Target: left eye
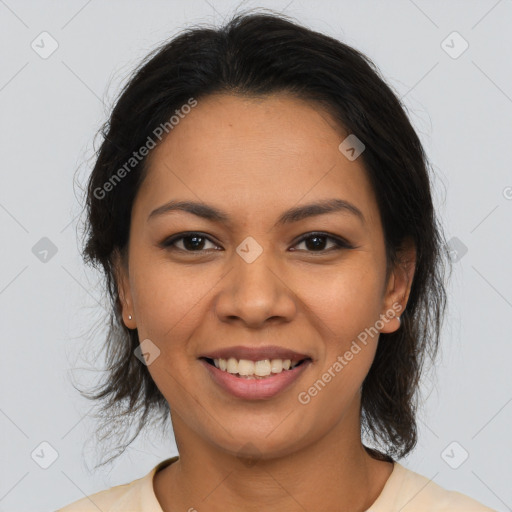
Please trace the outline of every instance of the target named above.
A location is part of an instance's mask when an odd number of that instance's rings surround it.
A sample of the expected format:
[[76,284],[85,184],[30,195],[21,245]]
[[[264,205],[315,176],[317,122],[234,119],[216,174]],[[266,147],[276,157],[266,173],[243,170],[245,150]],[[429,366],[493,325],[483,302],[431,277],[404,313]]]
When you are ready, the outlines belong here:
[[[299,240],[294,247],[304,243],[306,247],[307,252],[327,252],[330,250],[338,250],[344,248],[353,248],[348,242],[340,238],[321,233],[310,233]],[[165,248],[174,249],[184,252],[201,252],[205,250],[204,245],[208,242],[214,245],[214,248],[218,246],[208,237],[200,233],[193,233],[177,235],[169,238],[160,245]],[[332,245],[330,249],[325,248],[329,239]],[[182,247],[178,247],[177,243],[182,243]]]
[[[314,233],[303,237],[297,244],[305,243],[307,247],[316,249],[310,252],[329,252],[325,250],[326,240],[331,240],[333,245],[330,250],[337,250],[343,248],[350,248],[351,246],[345,241],[336,237],[330,236],[326,234],[320,233]],[[308,241],[312,241],[312,242],[308,244]]]

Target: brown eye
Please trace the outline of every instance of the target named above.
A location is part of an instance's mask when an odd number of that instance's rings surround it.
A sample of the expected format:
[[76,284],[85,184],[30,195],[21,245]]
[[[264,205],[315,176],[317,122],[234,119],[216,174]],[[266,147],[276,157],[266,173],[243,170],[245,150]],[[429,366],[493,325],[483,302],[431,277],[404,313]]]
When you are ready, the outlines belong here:
[[[312,233],[302,237],[299,241],[297,245],[305,242],[306,252],[329,252],[333,250],[338,250],[342,248],[352,248],[352,246],[346,241],[337,237],[332,236],[324,233]],[[330,240],[332,244],[331,248],[327,249],[326,250],[327,240]]]
[[[203,234],[198,232],[191,232],[187,233],[182,233],[172,236],[161,243],[160,246],[167,249],[191,253],[199,253],[206,251],[215,250],[219,248],[210,238]],[[304,236],[296,243],[295,247],[303,243],[305,244],[305,249],[297,249],[315,253],[321,253],[330,252],[336,250],[354,248],[351,244],[344,239],[324,233],[311,233]],[[206,247],[209,242],[213,247]]]
[[[186,252],[199,252],[209,249],[204,246],[209,242],[216,247],[210,239],[201,233],[190,233],[186,234],[182,234],[173,236],[165,240],[160,246],[171,249],[174,249]],[[177,245],[181,242],[181,246]]]

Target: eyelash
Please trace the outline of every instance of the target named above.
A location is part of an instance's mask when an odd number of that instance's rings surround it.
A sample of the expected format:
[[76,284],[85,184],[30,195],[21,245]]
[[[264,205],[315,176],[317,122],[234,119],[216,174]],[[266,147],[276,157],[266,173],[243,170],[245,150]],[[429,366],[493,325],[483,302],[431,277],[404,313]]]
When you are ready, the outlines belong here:
[[[297,245],[311,238],[315,238],[315,237],[328,239],[333,241],[336,247],[329,249],[324,249],[317,251],[306,250],[306,252],[323,254],[343,249],[352,249],[355,247],[342,238],[333,236],[327,233],[319,232],[311,232],[300,238],[295,245]],[[199,237],[207,240],[216,245],[214,241],[207,236],[200,232],[187,232],[174,235],[164,240],[160,245],[163,248],[170,250],[174,250],[191,254],[196,253],[201,253],[208,250],[203,249],[193,251],[177,248],[174,244],[179,241],[188,238]]]

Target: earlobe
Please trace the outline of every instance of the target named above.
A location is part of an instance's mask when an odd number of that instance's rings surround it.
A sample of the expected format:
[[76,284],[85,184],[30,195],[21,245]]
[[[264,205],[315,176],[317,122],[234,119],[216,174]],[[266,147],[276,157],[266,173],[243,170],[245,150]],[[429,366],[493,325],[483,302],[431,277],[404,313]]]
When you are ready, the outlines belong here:
[[382,333],[389,333],[394,332],[400,328],[402,321],[401,317],[406,307],[409,297],[412,285],[416,263],[416,252],[414,244],[410,241],[404,243],[397,255],[399,259],[392,272],[390,277],[386,294],[386,298],[384,302],[385,310],[382,315],[387,319],[384,326],[380,331]]
[[136,328],[135,322],[133,319],[133,309],[128,278],[126,265],[117,247],[112,254],[112,263],[115,279],[116,286],[118,293],[123,321],[126,327],[130,329]]

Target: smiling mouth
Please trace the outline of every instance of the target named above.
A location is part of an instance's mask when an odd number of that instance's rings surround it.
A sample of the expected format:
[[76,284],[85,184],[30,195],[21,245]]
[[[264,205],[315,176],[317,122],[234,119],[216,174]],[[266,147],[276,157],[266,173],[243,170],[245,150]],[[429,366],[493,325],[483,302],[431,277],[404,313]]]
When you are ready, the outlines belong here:
[[271,378],[282,373],[292,371],[307,361],[311,361],[311,358],[306,358],[296,361],[292,361],[289,359],[267,359],[256,361],[242,359],[238,360],[234,358],[224,359],[213,359],[205,357],[199,358],[205,361],[219,370],[237,377],[245,379],[264,379]]

